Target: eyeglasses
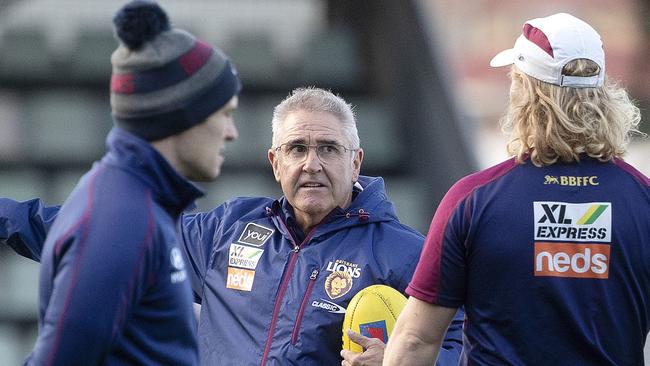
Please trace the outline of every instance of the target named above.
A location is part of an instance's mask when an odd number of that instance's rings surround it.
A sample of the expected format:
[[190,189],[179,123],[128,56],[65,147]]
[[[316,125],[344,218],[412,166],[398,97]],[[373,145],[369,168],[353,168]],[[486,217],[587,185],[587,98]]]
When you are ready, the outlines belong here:
[[314,148],[319,159],[323,163],[333,163],[342,160],[345,154],[349,151],[355,151],[358,149],[351,149],[341,145],[335,144],[323,144],[311,145],[296,143],[286,143],[275,148],[275,151],[281,151],[283,157],[293,163],[303,162],[307,157],[310,149]]

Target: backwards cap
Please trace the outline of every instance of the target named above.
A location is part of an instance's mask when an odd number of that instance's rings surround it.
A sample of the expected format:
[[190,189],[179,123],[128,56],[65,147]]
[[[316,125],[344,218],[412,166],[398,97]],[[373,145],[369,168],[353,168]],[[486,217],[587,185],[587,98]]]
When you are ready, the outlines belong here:
[[113,119],[116,125],[148,141],[153,141],[177,134],[205,121],[209,116],[220,109],[234,96],[239,93],[241,86],[237,71],[222,51],[196,39],[193,35],[183,30],[171,27],[166,12],[154,1],[134,0],[123,6],[114,16],[115,33],[121,45],[112,53],[111,103]]
[[[603,47],[600,35],[587,23],[569,14],[559,13],[547,17],[534,19],[526,21],[523,27],[523,33],[517,39],[513,48],[505,50],[497,54],[490,62],[490,66],[497,67],[509,65],[514,63],[520,70],[530,76],[542,81],[556,85],[578,88],[585,87],[599,87],[604,84],[605,70],[605,60]],[[599,74],[592,76],[574,76],[562,75],[563,67],[575,59],[587,59],[596,63],[599,67]]]

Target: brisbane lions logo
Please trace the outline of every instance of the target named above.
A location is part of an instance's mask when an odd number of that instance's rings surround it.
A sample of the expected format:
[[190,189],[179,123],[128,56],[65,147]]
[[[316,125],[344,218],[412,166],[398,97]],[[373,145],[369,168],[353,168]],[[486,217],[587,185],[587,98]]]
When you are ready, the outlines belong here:
[[347,272],[343,271],[335,271],[328,275],[325,281],[325,289],[327,294],[331,299],[335,299],[340,297],[348,293],[352,287],[353,279]]
[[546,175],[544,177],[545,179],[544,184],[559,184],[558,178],[554,176]]

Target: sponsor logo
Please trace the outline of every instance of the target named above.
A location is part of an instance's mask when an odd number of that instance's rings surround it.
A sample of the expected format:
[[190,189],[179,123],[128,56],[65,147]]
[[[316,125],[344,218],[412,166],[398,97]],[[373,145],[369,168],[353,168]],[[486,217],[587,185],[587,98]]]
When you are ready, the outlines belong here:
[[586,203],[578,203],[580,204],[557,202],[534,202],[534,218],[535,222],[534,229],[535,240],[584,241],[611,242],[611,203],[606,202]]
[[382,342],[386,343],[388,340],[388,334],[385,319],[380,321],[360,324],[360,334],[367,337],[380,339]]
[[325,281],[325,290],[330,299],[335,299],[340,297],[348,293],[352,287],[353,280],[349,273],[344,271],[335,271],[328,275]]
[[172,267],[176,269],[178,271],[183,270],[185,266],[183,258],[180,249],[176,247],[175,247],[171,249],[170,254],[170,258]]
[[352,278],[358,278],[361,273],[361,269],[358,264],[345,261],[345,260],[338,259],[334,261],[335,262],[330,261],[327,266],[326,270],[330,272],[341,271],[348,273]]
[[599,185],[598,176],[559,176],[559,177],[548,175],[544,175],[544,184],[554,184],[564,186],[595,186]]
[[312,301],[311,306],[326,310],[330,313],[334,313],[343,314],[346,312],[346,309],[335,303],[328,301],[324,299],[319,299],[321,300],[316,300]]
[[226,288],[244,291],[251,291],[255,275],[255,271],[243,269],[238,268],[228,267],[227,277],[227,281]]
[[264,250],[250,247],[233,243],[230,247],[229,254],[229,259],[228,263],[230,267],[231,266],[251,269],[255,269],[262,254],[263,254]]
[[187,277],[187,274],[184,268],[185,268],[183,257],[179,248],[175,247],[170,250],[170,262],[173,269],[171,276],[171,282],[176,283],[184,281]]
[[559,184],[558,178],[554,176],[545,175],[544,177],[545,179],[544,184]]
[[539,242],[535,242],[534,253],[535,251],[535,276],[569,277],[574,278],[585,278],[608,279],[610,257],[610,244],[586,244]]
[[263,245],[270,237],[274,231],[274,230],[252,223],[248,223],[238,240],[239,243],[252,245],[258,247]]

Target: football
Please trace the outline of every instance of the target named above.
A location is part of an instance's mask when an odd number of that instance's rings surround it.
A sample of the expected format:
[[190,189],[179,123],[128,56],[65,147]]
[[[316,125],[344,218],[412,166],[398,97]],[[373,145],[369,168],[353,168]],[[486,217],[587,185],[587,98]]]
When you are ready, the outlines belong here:
[[372,285],[361,290],[353,297],[348,306],[345,315],[342,329],[343,349],[360,353],[364,351],[361,346],[351,341],[346,333],[348,328],[367,337],[377,338],[386,343],[392,331],[398,316],[404,307],[407,300],[405,296],[396,290],[386,285]]

